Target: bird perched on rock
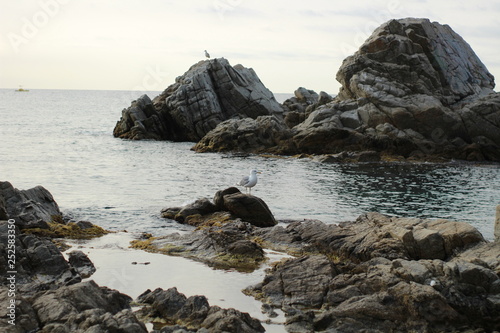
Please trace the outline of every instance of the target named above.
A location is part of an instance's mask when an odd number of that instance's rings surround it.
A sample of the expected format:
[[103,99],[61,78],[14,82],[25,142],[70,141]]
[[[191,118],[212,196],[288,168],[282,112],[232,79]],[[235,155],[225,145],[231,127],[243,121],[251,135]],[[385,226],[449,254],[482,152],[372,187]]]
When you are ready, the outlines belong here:
[[251,188],[257,184],[257,174],[260,173],[260,172],[254,169],[250,171],[250,175],[244,177],[235,185],[244,186],[249,194],[251,194]]
[[210,58],[210,55],[207,51],[207,50],[204,51],[205,53],[206,58]]

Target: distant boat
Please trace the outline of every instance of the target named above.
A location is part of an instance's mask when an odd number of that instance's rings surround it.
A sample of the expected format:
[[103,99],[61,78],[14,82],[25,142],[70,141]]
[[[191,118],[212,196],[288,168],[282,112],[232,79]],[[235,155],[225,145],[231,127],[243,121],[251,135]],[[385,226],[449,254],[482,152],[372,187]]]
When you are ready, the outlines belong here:
[[21,88],[23,87],[21,86],[18,87],[20,88],[15,90],[15,91],[20,92],[29,92],[29,90]]

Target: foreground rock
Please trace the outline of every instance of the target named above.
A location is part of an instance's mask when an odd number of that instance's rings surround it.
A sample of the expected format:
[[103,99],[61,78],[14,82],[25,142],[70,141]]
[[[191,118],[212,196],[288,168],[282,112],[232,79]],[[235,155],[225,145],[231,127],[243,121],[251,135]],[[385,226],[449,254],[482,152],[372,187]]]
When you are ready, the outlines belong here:
[[166,322],[169,324],[162,329],[154,332],[173,332],[179,330],[179,332],[211,332],[215,333],[222,332],[254,333],[266,331],[258,320],[253,318],[247,313],[243,313],[234,309],[223,309],[217,306],[210,306],[206,297],[202,296],[192,296],[188,298],[183,294],[178,292],[176,288],[165,290],[159,288],[153,291],[148,290],[138,297],[138,302],[146,305],[140,310],[138,315],[146,321],[153,321]]
[[259,244],[251,240],[249,236],[254,227],[250,224],[245,222],[229,220],[221,223],[216,223],[212,226],[197,230],[187,234],[180,234],[176,233],[165,236],[155,237],[150,237],[146,239],[133,241],[132,248],[142,249],[151,252],[185,257],[206,263],[210,266],[221,269],[228,269],[233,268],[242,271],[252,271],[259,267],[266,259],[263,249]]
[[197,141],[221,122],[231,118],[248,118],[255,119],[260,116],[276,114],[279,118],[283,111],[271,92],[264,86],[253,69],[246,68],[241,65],[231,66],[227,60],[223,58],[201,61],[194,65],[183,75],[177,78],[175,83],[170,86],[161,94],[152,100],[146,95],[142,96],[127,109],[123,110],[121,119],[117,123],[113,132],[115,137],[130,139],[148,139],[182,141]]
[[339,225],[325,225],[317,221],[290,224],[285,228],[278,226],[264,230],[256,230],[253,235],[259,238],[262,245],[295,253],[299,257],[285,260],[273,266],[260,284],[247,288],[246,293],[254,296],[273,307],[283,309],[287,315],[286,329],[291,332],[329,331],[356,332],[367,330],[374,332],[440,331],[450,330],[461,332],[476,330],[494,331],[500,329],[500,279],[498,273],[500,269],[499,243],[486,243],[478,231],[466,224],[444,220],[424,220],[401,218],[392,218],[378,214],[367,214],[352,222]]
[[337,79],[342,85],[337,97],[331,102],[324,98],[322,102],[317,94],[302,88],[295,92],[295,99],[284,103],[286,111],[284,120],[266,117],[251,125],[255,134],[251,136],[247,129],[248,120],[236,119],[222,123],[197,143],[192,149],[200,152],[213,151],[236,151],[283,154],[336,154],[344,152],[376,151],[392,158],[399,156],[408,159],[420,159],[451,158],[475,161],[500,161],[500,94],[494,92],[494,78],[466,42],[448,26],[424,19],[409,19],[389,20],[375,30],[355,54],[345,59],[337,74]]

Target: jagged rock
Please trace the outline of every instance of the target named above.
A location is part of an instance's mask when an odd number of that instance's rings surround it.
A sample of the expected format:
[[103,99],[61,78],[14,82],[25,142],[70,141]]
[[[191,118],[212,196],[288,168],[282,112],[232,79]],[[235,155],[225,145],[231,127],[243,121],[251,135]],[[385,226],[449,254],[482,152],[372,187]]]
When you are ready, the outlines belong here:
[[255,153],[268,151],[269,147],[277,146],[283,141],[288,139],[291,135],[287,127],[280,117],[274,116],[261,116],[255,119],[248,118],[240,119],[231,119],[218,124],[216,128],[205,135],[192,149],[198,152],[225,152],[229,151],[250,152],[255,152]]
[[215,333],[222,332],[237,332],[248,333],[265,332],[264,328],[258,320],[253,318],[247,313],[243,313],[234,309],[222,309],[217,306],[210,306],[205,296],[192,296],[188,298],[174,287],[167,290],[159,288],[153,291],[148,290],[139,296],[137,301],[145,305],[140,311],[140,315],[153,321],[158,318],[170,324],[165,328],[157,332],[172,332],[171,328],[174,327],[178,329],[182,332],[201,332]]
[[180,234],[176,233],[158,237],[154,237],[144,240],[137,240],[132,242],[132,247],[154,252],[185,257],[203,262],[213,267],[224,269],[233,268],[244,271],[252,271],[259,267],[265,260],[265,255],[262,247],[255,242],[249,239],[249,235],[254,228],[250,223],[238,221],[230,221],[220,225],[215,224],[212,226],[199,229],[187,234]]
[[93,332],[113,331],[118,332],[148,332],[143,323],[139,322],[130,309],[130,297],[105,287],[99,287],[94,281],[88,281],[46,292],[36,298],[33,303],[33,308],[44,332],[89,332],[90,329]]
[[50,192],[43,187],[39,186],[26,190],[19,190],[14,188],[10,182],[0,182],[0,215],[4,215],[5,219],[9,218],[16,220],[16,224],[20,229],[29,228],[48,228],[47,222],[62,216],[58,206]]
[[[29,285],[26,289],[33,290],[44,288],[54,288],[63,285],[75,283],[81,281],[81,276],[73,270],[56,246],[51,241],[32,235],[23,234],[20,229],[16,227],[15,249],[16,253],[16,263],[15,270],[17,271],[16,278],[18,283]],[[7,221],[0,221],[0,274],[4,276],[13,269],[7,265],[7,255],[8,233],[9,227]]]
[[[412,159],[457,159],[483,161],[500,161],[500,94],[493,91],[494,79],[467,43],[448,26],[424,19],[408,18],[388,21],[375,30],[355,54],[345,59],[337,74],[337,79],[342,85],[337,97],[331,103],[324,99],[309,105],[316,96],[301,87],[295,97],[283,103],[285,112],[283,135],[272,134],[281,139],[274,142],[260,142],[253,146],[247,141],[240,148],[236,139],[240,133],[237,127],[233,127],[229,138],[220,127],[207,134],[210,140],[202,139],[195,147],[195,151],[225,151],[266,152],[278,154],[335,154],[347,151],[377,151],[389,156],[401,156]],[[226,139],[232,144],[224,144]]]
[[222,58],[201,61],[193,66],[183,75],[176,78],[176,82],[170,86],[162,93],[151,101],[148,96],[142,96],[127,109],[123,110],[121,119],[116,125],[113,133],[115,137],[131,139],[148,139],[182,141],[191,141],[196,142],[222,122],[234,117],[255,119],[260,116],[273,115],[281,116],[283,110],[272,94],[262,83],[253,69],[244,67],[240,65],[231,66],[227,60]]
[[[287,316],[286,327],[298,332],[325,331],[357,332],[367,330],[378,332],[405,332],[424,328],[429,331],[449,329],[460,331],[483,329],[487,331],[498,329],[500,320],[500,302],[497,296],[500,291],[500,256],[497,242],[487,243],[476,229],[464,223],[445,220],[425,220],[410,218],[396,218],[374,213],[361,215],[355,222],[328,225],[318,221],[291,222],[286,228],[280,225],[270,228],[255,228],[251,234],[263,247],[287,252],[298,257],[285,259],[271,267],[261,283],[247,288],[244,292],[257,298],[272,307],[282,309]],[[313,313],[307,311],[311,308],[317,310]]]
[[86,254],[79,250],[75,250],[68,253],[68,260],[70,265],[75,268],[82,278],[87,278],[91,276],[96,270],[95,266],[90,260]]

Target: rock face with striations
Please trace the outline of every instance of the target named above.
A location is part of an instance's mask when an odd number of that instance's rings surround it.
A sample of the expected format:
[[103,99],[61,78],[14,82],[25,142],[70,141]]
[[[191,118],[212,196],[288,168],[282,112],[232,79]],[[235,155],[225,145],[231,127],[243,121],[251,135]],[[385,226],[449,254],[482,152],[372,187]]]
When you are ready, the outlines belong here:
[[116,125],[113,133],[115,137],[130,139],[148,139],[196,142],[221,122],[234,117],[255,119],[260,116],[276,114],[280,116],[283,111],[279,103],[275,100],[273,95],[262,83],[253,69],[244,67],[240,65],[231,66],[227,60],[223,58],[214,59],[201,61],[190,68],[184,75],[177,77],[175,83],[171,85],[162,93],[151,101],[147,95],[143,95],[128,108],[123,110],[121,118]]
[[[302,111],[296,108],[286,113],[286,124],[294,128],[274,126],[262,136],[275,138],[264,147],[261,137],[243,141],[240,148],[234,144],[240,134],[245,134],[244,120],[233,120],[232,124],[225,122],[200,141],[193,149],[201,152],[208,151],[238,150],[284,154],[308,153],[313,154],[334,154],[346,151],[376,151],[406,157],[423,157],[430,156],[471,160],[500,160],[500,94],[494,92],[494,79],[469,45],[448,26],[424,19],[408,18],[388,21],[375,30],[355,54],[345,59],[336,76],[342,86],[337,97],[332,101],[311,106]],[[248,142],[255,142],[253,148]]]

